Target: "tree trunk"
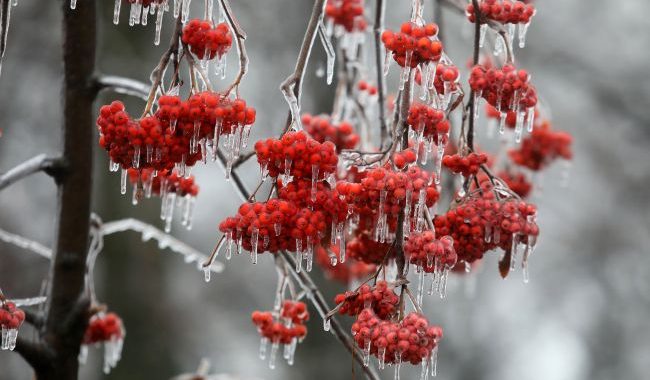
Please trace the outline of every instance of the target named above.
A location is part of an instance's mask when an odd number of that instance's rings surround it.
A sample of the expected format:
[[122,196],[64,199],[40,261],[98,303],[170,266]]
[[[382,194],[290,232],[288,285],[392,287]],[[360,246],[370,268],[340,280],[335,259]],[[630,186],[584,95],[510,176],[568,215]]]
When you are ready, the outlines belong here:
[[51,269],[51,282],[48,297],[49,303],[42,337],[51,359],[44,367],[35,369],[38,380],[54,379],[71,380],[78,378],[78,353],[87,322],[88,301],[84,291],[84,280],[88,247],[92,181],[93,105],[96,92],[93,85],[93,74],[95,62],[96,14],[96,0],[80,0],[75,10],[70,9],[69,0],[62,0],[63,20],[63,50],[64,72],[63,97],[64,116],[63,125],[63,157],[66,170],[58,179],[58,214],[55,249]]

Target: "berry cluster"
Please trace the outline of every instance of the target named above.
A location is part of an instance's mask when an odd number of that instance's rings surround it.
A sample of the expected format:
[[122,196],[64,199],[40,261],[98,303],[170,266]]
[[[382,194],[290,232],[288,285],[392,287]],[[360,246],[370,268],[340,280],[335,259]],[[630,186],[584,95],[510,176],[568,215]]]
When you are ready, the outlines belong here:
[[283,172],[283,182],[288,183],[294,178],[301,178],[317,180],[335,172],[338,161],[335,144],[328,141],[321,143],[311,138],[303,131],[285,133],[280,139],[270,139],[256,141],[255,148],[258,161],[264,172],[275,178]]
[[547,166],[555,160],[559,158],[570,160],[573,155],[571,147],[572,141],[572,136],[565,132],[552,130],[549,122],[543,122],[538,127],[534,128],[530,135],[523,140],[520,147],[509,151],[509,155],[511,159],[515,164],[526,167],[535,171],[539,171]]
[[439,140],[439,135],[446,135],[449,133],[450,127],[449,121],[445,118],[444,112],[421,103],[413,103],[410,107],[407,119],[407,122],[414,131],[428,139],[433,138],[437,145]]
[[382,35],[382,41],[388,51],[392,52],[393,58],[400,66],[414,68],[423,63],[432,62],[437,62],[441,57],[443,48],[441,42],[436,38],[438,31],[438,26],[434,23],[419,26],[412,22],[407,22],[402,24],[399,32],[394,32],[390,30],[385,30]]
[[487,181],[482,183],[482,194],[473,194],[465,198],[461,204],[442,215],[436,216],[434,220],[435,228],[438,234],[451,236],[454,242],[454,246],[459,260],[470,262],[481,259],[486,252],[500,247],[507,252],[515,254],[519,243],[524,243],[531,247],[535,245],[539,230],[535,220],[537,211],[535,206],[508,196],[501,200],[507,189],[501,188],[491,188],[491,183]]
[[346,251],[351,258],[355,260],[370,264],[381,264],[388,255],[392,245],[389,243],[382,243],[374,240],[368,233],[360,232],[351,240],[347,244]]
[[326,277],[340,282],[347,285],[351,281],[363,278],[374,272],[376,268],[375,264],[370,264],[354,259],[348,259],[341,263],[340,251],[338,247],[332,245],[327,249],[320,245],[315,250],[315,260],[324,272]]
[[315,211],[321,212],[325,218],[325,222],[329,225],[343,223],[347,219],[348,213],[348,203],[344,200],[340,198],[336,189],[330,189],[328,184],[318,181],[314,187],[310,180],[301,179],[297,179],[288,184],[284,185],[281,180],[278,180],[278,198],[287,201],[299,208],[309,208]]
[[[491,20],[504,24],[508,23],[517,24],[528,24],[535,13],[535,9],[533,5],[527,4],[523,1],[509,0],[482,0],[479,5],[479,9],[481,16],[480,23],[484,24]],[[474,6],[471,2],[466,9],[467,16],[470,22],[476,23],[476,16]]]
[[526,110],[531,109],[537,104],[537,93],[535,88],[530,82],[529,74],[524,70],[517,70],[512,64],[506,64],[501,69],[482,65],[477,65],[472,68],[469,83],[472,89],[482,96],[488,103],[497,109],[500,113],[515,112],[519,113]]
[[387,281],[378,281],[372,288],[369,284],[364,284],[355,291],[346,291],[345,293],[336,295],[334,302],[338,305],[340,304],[339,313],[343,315],[355,316],[360,314],[363,309],[369,308],[381,319],[388,319],[395,314],[399,301],[399,297],[395,293],[388,285]]
[[[352,204],[356,213],[360,214],[361,219],[374,219],[375,240],[384,242],[391,239],[392,231],[395,231],[398,216],[402,208],[406,209],[406,213],[410,221],[411,210],[414,210],[413,217],[418,218],[417,210],[421,210],[424,205],[430,207],[438,200],[439,194],[434,180],[435,175],[427,172],[416,166],[411,166],[404,172],[382,167],[371,169],[366,172],[360,183],[338,181],[336,189],[345,199]],[[413,203],[418,205],[412,208]]]
[[[507,185],[510,190],[511,190],[519,196],[524,199],[528,197],[532,190],[533,186],[525,174],[520,172],[515,172],[511,170],[505,170],[498,173],[499,178]],[[488,180],[487,178],[484,180]]]
[[425,231],[421,233],[412,234],[408,239],[404,247],[404,251],[410,262],[430,274],[435,271],[448,270],[457,264],[457,256],[453,246],[453,241],[448,235],[436,240],[434,231]]
[[336,25],[342,26],[347,32],[363,32],[367,27],[367,22],[364,17],[364,0],[328,0],[325,9],[325,16],[329,19]]
[[223,22],[213,26],[212,22],[207,20],[192,19],[183,27],[182,34],[182,41],[189,46],[191,52],[199,59],[212,59],[216,57],[220,57],[228,52],[232,45],[232,35],[227,24]]
[[95,316],[91,319],[85,332],[83,343],[87,345],[119,340],[124,337],[124,330],[121,318],[116,313],[106,313],[108,314]]
[[444,156],[442,164],[451,171],[458,174],[459,173],[466,177],[468,177],[477,173],[481,165],[486,163],[488,160],[487,154],[477,153],[474,152],[464,156],[457,154]]
[[364,80],[360,80],[357,84],[357,89],[361,92],[366,94],[367,96],[372,97],[377,95],[378,91],[377,87],[370,83]]
[[259,311],[254,311],[251,316],[253,324],[257,326],[259,332],[263,339],[271,342],[276,348],[278,344],[293,345],[298,340],[302,341],[307,333],[307,329],[304,324],[309,318],[309,314],[306,306],[303,302],[295,301],[285,301],[279,313],[267,311],[263,312]]
[[328,141],[334,143],[338,152],[344,149],[352,149],[356,147],[360,139],[359,135],[355,133],[354,129],[351,123],[347,122],[342,122],[338,124],[334,124],[328,116],[313,116],[309,114],[304,114],[301,119],[305,131],[314,139],[320,143]]
[[386,363],[395,364],[406,362],[416,365],[428,359],[442,338],[442,327],[430,325],[426,318],[420,314],[410,313],[400,322],[382,320],[369,309],[364,309],[352,326],[352,331],[355,341],[359,347],[363,348],[366,355],[372,354],[378,358],[381,369]]
[[395,167],[401,170],[412,164],[416,162],[417,158],[417,154],[413,148],[408,149],[393,153],[392,160]]
[[14,350],[18,334],[18,330],[24,321],[25,319],[25,315],[24,311],[16,307],[16,306],[13,302],[5,301],[0,301],[0,326],[2,333],[0,347],[1,350]]

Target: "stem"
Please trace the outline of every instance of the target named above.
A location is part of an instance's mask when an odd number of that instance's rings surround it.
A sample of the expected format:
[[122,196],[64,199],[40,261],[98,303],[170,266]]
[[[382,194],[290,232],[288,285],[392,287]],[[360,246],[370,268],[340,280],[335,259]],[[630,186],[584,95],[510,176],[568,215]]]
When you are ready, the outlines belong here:
[[384,144],[389,132],[385,116],[385,87],[383,70],[383,57],[381,45],[381,36],[384,26],[385,5],[383,0],[377,0],[376,7],[374,31],[375,52],[375,56],[377,76],[379,118],[381,133],[380,146],[384,149]]
[[[473,60],[473,65],[477,65],[479,61],[479,55],[480,33],[482,17],[478,3],[478,0],[472,0],[475,14],[474,33]],[[475,113],[475,107],[477,106],[475,103],[475,92],[473,89],[470,93],[469,106],[469,127],[467,133],[467,144],[470,150],[474,150],[474,135]]]
[[[296,98],[300,109],[301,93],[302,83],[304,78],[304,74],[315,39],[319,23],[323,17],[325,0],[315,0],[310,18],[301,46],[295,68],[293,73],[288,76],[281,86],[282,93],[289,94],[291,90]],[[289,111],[285,127],[282,134],[289,130],[292,122],[292,113]]]

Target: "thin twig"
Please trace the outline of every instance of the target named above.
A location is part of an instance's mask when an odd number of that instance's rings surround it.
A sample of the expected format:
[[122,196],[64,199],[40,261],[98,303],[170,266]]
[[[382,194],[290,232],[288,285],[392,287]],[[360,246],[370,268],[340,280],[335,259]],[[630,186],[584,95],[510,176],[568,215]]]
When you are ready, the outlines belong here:
[[105,75],[103,76],[99,76],[96,81],[97,82],[98,90],[108,90],[127,95],[138,97],[146,101],[148,98],[151,87],[147,84],[139,81],[128,78],[117,76]]
[[221,4],[228,22],[234,31],[236,39],[235,38],[239,59],[239,71],[237,76],[233,82],[225,92],[226,96],[230,93],[233,88],[235,88],[237,97],[239,98],[239,85],[241,81],[246,74],[248,69],[249,60],[248,58],[244,41],[246,40],[246,34],[239,23],[232,10],[230,5],[229,0],[219,0]]
[[[289,75],[281,85],[281,89],[287,98],[292,96],[295,97],[298,104],[298,108],[300,111],[301,93],[302,83],[304,78],[304,74],[315,39],[318,26],[322,19],[324,11],[325,0],[315,0],[310,18],[301,46],[295,68],[293,73]],[[293,114],[289,111],[285,127],[282,134],[289,130],[293,120]]]
[[40,154],[16,166],[0,176],[0,190],[1,190],[31,175],[42,171],[56,178],[60,173],[60,169],[64,168],[63,161],[59,158],[51,158],[44,154]]
[[381,34],[383,30],[384,24],[385,7],[384,0],[377,0],[376,5],[374,32],[375,54],[377,77],[378,100],[380,128],[381,129],[380,145],[383,149],[385,141],[388,136],[388,126],[386,121],[385,108],[385,90],[383,61],[384,59],[382,52],[381,41]]

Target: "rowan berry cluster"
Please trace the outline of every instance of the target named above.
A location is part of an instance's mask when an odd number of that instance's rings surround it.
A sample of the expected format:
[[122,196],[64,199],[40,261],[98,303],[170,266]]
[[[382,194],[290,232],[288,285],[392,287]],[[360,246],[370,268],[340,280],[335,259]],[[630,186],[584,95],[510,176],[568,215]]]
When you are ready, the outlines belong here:
[[18,334],[18,330],[24,321],[25,319],[25,315],[24,311],[16,307],[15,303],[8,301],[0,301],[0,325],[2,336],[1,334],[0,350],[14,350]]
[[357,90],[361,92],[366,94],[367,96],[372,97],[377,95],[378,91],[377,87],[375,86],[371,83],[364,80],[360,80],[357,84]]
[[406,22],[402,24],[399,32],[394,32],[390,30],[385,30],[382,34],[382,41],[387,50],[391,52],[394,59],[400,66],[414,68],[421,64],[429,62],[436,62],[440,60],[443,48],[442,44],[437,38],[438,26],[433,23],[419,26],[412,22]]
[[336,25],[340,25],[348,32],[363,32],[367,27],[367,22],[364,17],[364,0],[328,0],[325,9],[325,16]]
[[228,25],[224,22],[214,25],[211,21],[207,20],[192,19],[183,27],[182,34],[182,41],[189,46],[191,52],[199,59],[208,59],[219,58],[228,52],[232,45],[232,35]]
[[351,123],[345,121],[335,125],[330,118],[326,116],[313,116],[309,114],[304,114],[301,119],[303,127],[308,134],[314,139],[320,143],[328,141],[334,143],[338,152],[344,149],[352,149],[356,147],[360,140],[359,135],[355,133],[354,129]]
[[293,343],[294,340],[303,340],[307,333],[307,328],[303,323],[309,319],[309,315],[305,304],[301,302],[285,301],[279,314],[268,311],[264,312],[258,311],[254,311],[251,316],[253,324],[256,325],[261,336],[275,345],[280,344],[288,345]]
[[509,196],[501,199],[507,189],[501,188],[492,188],[490,182],[482,182],[482,194],[473,194],[467,197],[455,208],[442,215],[435,216],[434,223],[436,232],[441,235],[448,235],[453,238],[455,250],[459,260],[470,262],[481,259],[486,252],[499,247],[508,252],[517,249],[519,243],[523,243],[534,247],[539,231],[535,220],[537,211],[535,206]]
[[426,138],[431,138],[438,144],[439,135],[446,135],[449,133],[450,127],[449,121],[447,120],[443,111],[434,108],[422,103],[415,102],[410,106],[407,121],[409,125],[416,133],[421,134]]
[[389,287],[387,281],[378,281],[372,288],[369,284],[364,284],[355,291],[347,291],[344,293],[336,295],[334,300],[335,304],[340,305],[339,313],[343,315],[356,316],[360,314],[363,309],[369,308],[381,319],[388,319],[395,314],[399,302],[399,298],[395,292]]
[[124,330],[121,318],[116,313],[106,313],[108,314],[94,316],[90,321],[84,335],[83,344],[89,345],[106,342],[119,340],[124,337]]
[[531,109],[537,104],[537,93],[535,88],[530,82],[529,74],[524,70],[517,70],[512,64],[506,64],[501,69],[494,67],[489,67],[482,65],[478,65],[474,66],[471,72],[469,83],[472,89],[478,93],[491,105],[502,113],[513,112],[519,113]]
[[[527,4],[523,1],[509,0],[481,0],[479,4],[480,18],[480,24],[486,23],[490,20],[504,24],[508,23],[517,24],[529,24],[535,13],[535,7],[531,4]],[[471,2],[466,9],[467,16],[470,22],[476,23],[476,16],[474,6]]]
[[363,278],[374,272],[376,268],[375,264],[370,264],[354,259],[348,259],[341,263],[340,249],[336,246],[332,245],[327,249],[320,245],[315,248],[315,260],[324,272],[325,276],[330,279],[340,282],[347,285],[352,281]]
[[538,171],[544,168],[554,161],[559,158],[570,160],[573,155],[571,147],[572,141],[572,136],[565,132],[552,130],[549,122],[543,122],[538,127],[534,128],[530,135],[525,138],[517,149],[513,149],[509,151],[509,156],[514,163],[532,170]]
[[444,156],[442,164],[451,171],[466,177],[477,174],[481,165],[487,163],[488,159],[486,154],[472,152],[469,154],[464,156],[457,154]]
[[433,355],[433,351],[437,346],[442,338],[442,327],[431,325],[423,315],[416,313],[410,313],[400,322],[382,320],[370,309],[366,308],[358,316],[352,327],[355,342],[363,349],[366,355],[373,355],[378,358],[381,369],[386,363],[397,364],[404,362],[409,362],[414,365],[420,364]]
[[505,170],[498,173],[499,178],[507,185],[510,190],[511,190],[523,199],[527,198],[530,194],[533,188],[532,184],[524,173],[520,172],[516,172],[512,170]]
[[328,141],[321,143],[311,138],[303,131],[285,133],[280,139],[272,139],[260,140],[255,143],[255,149],[258,161],[263,171],[273,177],[283,174],[283,182],[288,183],[294,178],[312,179],[316,181],[320,178],[326,178],[331,174],[335,172],[338,161],[335,144]]
[[284,185],[281,180],[278,180],[278,199],[285,200],[299,208],[309,208],[315,211],[321,212],[325,219],[327,225],[344,223],[348,216],[348,204],[345,200],[341,199],[336,189],[330,189],[328,184],[318,181],[314,187],[310,180],[302,179],[297,179],[288,184]]
[[408,149],[393,153],[392,160],[395,167],[401,170],[412,164],[416,162],[417,158],[417,154],[413,148]]
[[181,197],[188,196],[197,196],[199,191],[199,187],[195,182],[194,176],[185,177],[179,176],[176,171],[164,170],[157,172],[155,176],[153,169],[134,169],[132,168],[128,170],[129,181],[135,186],[142,185],[146,196],[149,197],[152,195],[159,196],[170,193],[174,193]]
[[358,232],[355,237],[348,242],[346,250],[348,254],[352,259],[369,264],[381,264],[388,255],[391,248],[391,243],[384,243],[376,241],[366,232]]
[[431,273],[435,271],[448,270],[455,266],[457,259],[453,240],[448,236],[437,239],[433,231],[423,231],[425,232],[411,234],[404,246],[404,252],[409,259],[410,263],[418,267],[428,273]]

